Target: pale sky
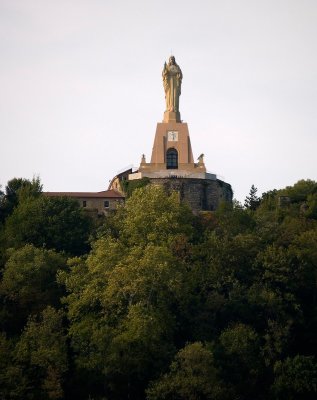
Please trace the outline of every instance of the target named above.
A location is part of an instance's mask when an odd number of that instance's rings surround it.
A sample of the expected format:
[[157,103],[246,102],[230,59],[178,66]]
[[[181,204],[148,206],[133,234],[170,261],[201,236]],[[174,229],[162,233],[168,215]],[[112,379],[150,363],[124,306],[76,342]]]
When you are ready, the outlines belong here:
[[127,166],[138,166],[144,152],[149,163],[157,123],[162,121],[165,105],[161,74],[164,62],[173,53],[184,74],[180,104],[181,119],[188,123],[195,160],[203,152],[207,169],[232,185],[235,197],[242,202],[253,183],[261,192],[292,185],[300,179],[317,179],[317,0],[159,0],[0,0],[0,184],[4,187],[8,180],[17,177],[30,178],[39,175],[46,191],[100,191],[106,189],[111,178]]

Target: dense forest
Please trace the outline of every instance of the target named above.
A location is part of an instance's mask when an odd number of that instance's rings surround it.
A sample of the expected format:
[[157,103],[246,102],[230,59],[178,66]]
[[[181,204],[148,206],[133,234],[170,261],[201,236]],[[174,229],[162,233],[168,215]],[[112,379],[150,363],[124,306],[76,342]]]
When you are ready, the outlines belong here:
[[39,179],[28,180],[14,178],[3,187],[0,196],[0,399],[35,399],[118,400],[125,399],[170,400],[317,399],[317,182],[303,179],[291,187],[265,193],[259,198],[253,185],[244,203],[222,204],[217,211],[194,215],[185,204],[180,204],[176,192],[168,195],[160,188],[148,185],[133,191],[122,208],[107,218],[91,219],[72,199],[45,197]]

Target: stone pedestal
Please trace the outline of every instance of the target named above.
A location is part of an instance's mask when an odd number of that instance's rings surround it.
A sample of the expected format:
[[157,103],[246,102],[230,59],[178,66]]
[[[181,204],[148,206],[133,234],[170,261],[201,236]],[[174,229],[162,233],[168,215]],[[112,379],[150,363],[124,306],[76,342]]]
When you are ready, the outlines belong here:
[[179,112],[169,111],[165,111],[164,114],[163,122],[165,123],[174,122],[181,122],[180,115],[180,113]]
[[178,162],[183,165],[188,164],[189,169],[194,166],[194,162],[190,139],[189,134],[187,123],[169,122],[167,123],[158,123],[157,126],[152,152],[151,163],[153,167],[156,165],[164,165],[166,162],[166,151],[170,148],[175,148],[178,153]]

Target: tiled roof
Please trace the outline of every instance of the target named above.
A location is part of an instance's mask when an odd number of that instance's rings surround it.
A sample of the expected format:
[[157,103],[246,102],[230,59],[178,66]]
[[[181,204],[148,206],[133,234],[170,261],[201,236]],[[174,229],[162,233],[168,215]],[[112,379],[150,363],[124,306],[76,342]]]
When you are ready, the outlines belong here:
[[125,198],[122,194],[117,191],[113,190],[105,190],[107,191],[95,192],[46,192],[42,193],[46,196],[51,197],[62,197],[83,198]]

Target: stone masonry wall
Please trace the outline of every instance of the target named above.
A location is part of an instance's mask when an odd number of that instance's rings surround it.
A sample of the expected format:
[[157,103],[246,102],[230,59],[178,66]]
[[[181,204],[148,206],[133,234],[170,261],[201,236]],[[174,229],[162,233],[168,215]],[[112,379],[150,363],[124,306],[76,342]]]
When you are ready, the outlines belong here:
[[216,210],[221,201],[231,202],[233,195],[231,185],[220,180],[214,180],[191,178],[184,178],[172,177],[170,178],[150,178],[151,184],[163,186],[168,192],[175,191],[179,193],[180,200],[187,203],[194,212],[205,210],[211,211]]

